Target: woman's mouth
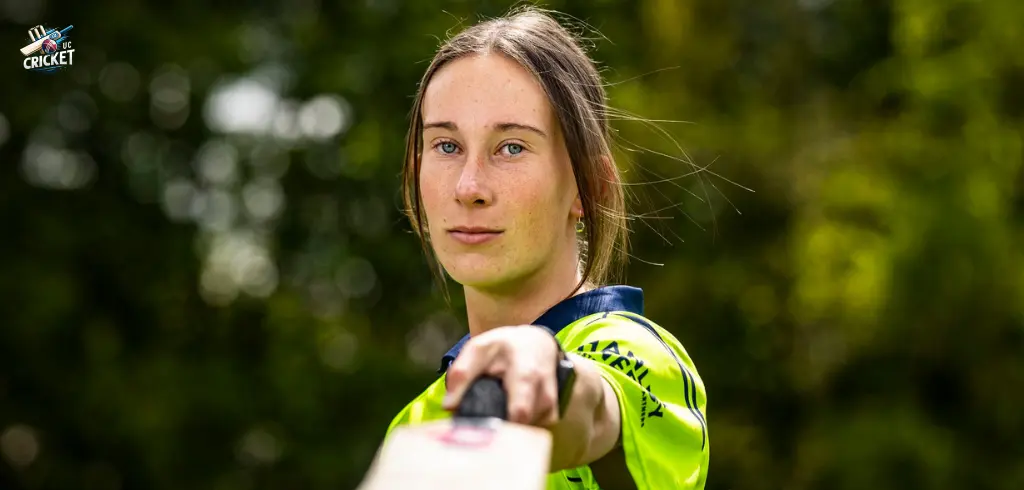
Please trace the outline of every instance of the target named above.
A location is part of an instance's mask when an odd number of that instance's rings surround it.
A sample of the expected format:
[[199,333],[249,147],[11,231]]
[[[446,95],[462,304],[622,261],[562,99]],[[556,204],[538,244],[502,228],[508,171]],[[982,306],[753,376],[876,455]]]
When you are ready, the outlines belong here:
[[492,229],[479,227],[458,227],[448,230],[448,234],[455,240],[464,244],[471,245],[481,244],[495,239],[503,233],[503,230]]

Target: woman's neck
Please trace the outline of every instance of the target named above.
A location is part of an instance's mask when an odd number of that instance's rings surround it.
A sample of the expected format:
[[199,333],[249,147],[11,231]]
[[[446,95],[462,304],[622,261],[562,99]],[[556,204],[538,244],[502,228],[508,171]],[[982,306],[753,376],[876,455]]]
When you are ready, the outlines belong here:
[[568,273],[553,268],[543,269],[516,287],[503,290],[485,289],[466,287],[465,291],[469,329],[471,337],[498,327],[528,324],[532,322],[553,306],[569,296],[582,293],[594,288],[586,284],[577,291],[572,291],[582,278],[580,273],[575,267]]

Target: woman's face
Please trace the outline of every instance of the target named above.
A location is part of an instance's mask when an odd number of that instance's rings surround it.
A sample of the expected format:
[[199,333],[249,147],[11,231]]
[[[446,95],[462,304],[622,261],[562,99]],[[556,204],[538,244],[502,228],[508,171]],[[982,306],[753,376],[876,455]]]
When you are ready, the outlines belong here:
[[426,88],[422,105],[423,149],[419,183],[432,246],[443,267],[461,285],[479,288],[501,288],[512,287],[567,260],[575,273],[576,246],[574,224],[581,212],[569,156],[554,111],[537,79],[520,65],[500,54],[466,56],[450,63],[436,73]]

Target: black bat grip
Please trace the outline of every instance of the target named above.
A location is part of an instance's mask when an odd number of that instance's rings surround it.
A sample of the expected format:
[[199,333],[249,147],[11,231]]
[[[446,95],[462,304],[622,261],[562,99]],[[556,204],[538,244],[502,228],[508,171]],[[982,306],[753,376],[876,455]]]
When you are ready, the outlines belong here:
[[508,403],[507,393],[504,389],[501,379],[488,376],[483,376],[474,380],[463,397],[455,413],[455,417],[466,418],[483,418],[492,417],[504,420],[508,419],[507,407]]

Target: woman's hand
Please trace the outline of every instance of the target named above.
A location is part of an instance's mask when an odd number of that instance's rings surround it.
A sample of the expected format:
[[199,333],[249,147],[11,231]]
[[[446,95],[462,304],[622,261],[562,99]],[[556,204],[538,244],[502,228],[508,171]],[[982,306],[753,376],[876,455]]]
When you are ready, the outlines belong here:
[[473,380],[486,374],[502,379],[508,398],[509,421],[548,428],[553,436],[550,469],[554,471],[578,467],[598,460],[611,451],[620,435],[619,405],[615,393],[588,359],[573,357],[577,378],[570,393],[565,394],[570,400],[565,413],[559,418],[558,388],[556,376],[557,362],[561,354],[557,343],[545,328],[529,325],[496,328],[473,337],[464,345],[460,354],[447,370],[447,394],[442,405],[449,410],[455,410]]
[[496,328],[473,337],[465,344],[457,358],[447,370],[447,393],[442,406],[448,410],[455,410],[471,382],[481,376],[488,375],[501,378],[508,396],[508,413],[510,422],[546,427],[554,426],[559,419],[556,367],[560,352],[556,341],[550,332],[541,327],[527,325]]

